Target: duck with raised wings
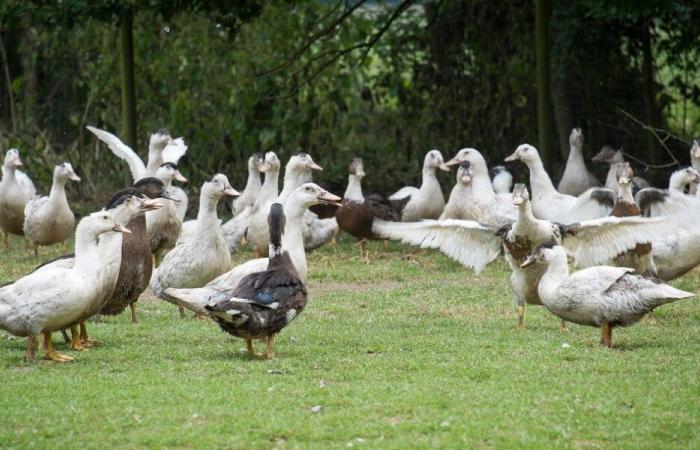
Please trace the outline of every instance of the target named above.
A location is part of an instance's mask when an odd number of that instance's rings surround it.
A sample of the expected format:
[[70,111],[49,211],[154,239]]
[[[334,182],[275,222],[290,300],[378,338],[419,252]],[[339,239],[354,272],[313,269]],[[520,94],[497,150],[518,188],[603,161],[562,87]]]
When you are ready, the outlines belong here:
[[36,271],[14,282],[0,288],[0,327],[14,335],[28,337],[26,359],[30,360],[34,358],[37,336],[42,333],[46,342],[46,359],[61,362],[69,361],[74,358],[59,353],[54,350],[51,338],[51,333],[76,323],[99,294],[99,279],[103,264],[101,250],[98,245],[99,235],[112,231],[128,233],[127,229],[120,225],[109,212],[101,211],[84,218],[77,226],[75,244],[76,254],[74,267],[69,269],[62,267],[57,267]]
[[570,150],[564,172],[557,188],[560,193],[574,196],[578,196],[590,188],[600,186],[594,175],[587,170],[583,153],[584,137],[581,128],[573,128],[569,136]]
[[0,182],[0,229],[3,230],[5,246],[9,248],[9,234],[23,235],[24,213],[26,205],[34,196],[36,192],[34,186],[29,177],[22,173],[17,169],[23,165],[18,149],[11,149],[7,151],[3,164],[3,176]]
[[520,268],[521,264],[538,244],[552,240],[564,245],[579,265],[586,266],[603,263],[623,252],[632,249],[639,243],[652,241],[668,233],[663,219],[648,220],[640,217],[607,217],[566,226],[546,220],[537,219],[533,214],[528,191],[524,184],[517,183],[513,189],[512,202],[516,205],[518,214],[514,222],[499,228],[465,220],[426,221],[410,223],[397,223],[374,220],[373,231],[380,236],[427,248],[437,248],[445,254],[479,273],[484,267],[498,256],[502,245],[512,271],[510,280],[515,302],[518,308],[518,327],[522,328],[526,304],[542,304],[536,291],[541,271]]
[[[222,174],[217,174],[203,184],[200,195],[200,205],[196,225],[196,229],[192,238],[180,243],[166,255],[151,277],[150,286],[156,296],[160,298],[165,298],[164,291],[169,288],[195,288],[203,286],[210,281],[228,270],[231,264],[231,256],[226,243],[217,214],[217,204],[225,196],[236,196],[240,194],[231,187],[227,177]],[[181,315],[185,314],[181,307]]]
[[[309,206],[321,203],[337,203],[342,199],[330,193],[313,183],[306,183],[294,190],[283,205],[286,221],[284,234],[282,238],[284,247],[297,271],[302,282],[306,283],[308,273],[308,269],[302,234],[305,213]],[[241,264],[237,266],[208,283],[203,288],[187,289],[175,289],[171,288],[166,290],[166,299],[197,313],[207,314],[205,306],[229,299],[243,277],[249,274],[266,270],[269,262],[268,258],[258,258]]]
[[559,193],[554,187],[550,178],[545,169],[538,152],[534,147],[528,144],[522,144],[509,156],[505,158],[506,162],[519,160],[526,164],[530,173],[530,185],[532,192],[532,208],[536,217],[568,224],[583,220],[589,220],[608,216],[612,208],[616,194],[608,188],[592,188],[577,196],[567,195]]
[[38,247],[52,245],[58,243],[64,243],[73,233],[75,225],[75,217],[66,198],[65,185],[70,180],[79,182],[80,178],[74,171],[70,163],[65,162],[56,166],[53,173],[53,181],[49,196],[35,197],[26,204],[24,214],[25,218],[23,226],[24,234],[33,247],[35,257],[38,257]]
[[674,288],[658,280],[646,278],[633,273],[634,269],[621,267],[601,266],[590,267],[570,274],[565,250],[554,242],[541,244],[521,265],[522,268],[538,266],[544,271],[537,288],[542,304],[551,312],[566,321],[588,326],[601,327],[601,345],[612,348],[612,331],[614,327],[632,325],[660,305],[695,296],[695,294]]
[[410,222],[422,219],[435,219],[439,217],[442,212],[445,205],[444,196],[436,175],[436,170],[449,171],[449,167],[445,163],[442,155],[439,150],[435,149],[428,152],[424,158],[422,173],[422,182],[420,188],[408,186],[402,188],[387,198],[392,201],[397,201],[409,198],[402,212],[402,221],[406,222]]
[[268,265],[265,271],[253,273],[244,277],[232,293],[231,297],[219,302],[205,306],[212,319],[219,324],[222,330],[234,336],[245,339],[247,351],[251,356],[255,355],[252,339],[267,339],[267,352],[263,355],[269,359],[274,358],[274,340],[276,335],[304,310],[307,300],[307,292],[305,286],[292,262],[288,251],[284,246],[285,217],[282,205],[275,202],[271,207],[268,220],[270,237]]

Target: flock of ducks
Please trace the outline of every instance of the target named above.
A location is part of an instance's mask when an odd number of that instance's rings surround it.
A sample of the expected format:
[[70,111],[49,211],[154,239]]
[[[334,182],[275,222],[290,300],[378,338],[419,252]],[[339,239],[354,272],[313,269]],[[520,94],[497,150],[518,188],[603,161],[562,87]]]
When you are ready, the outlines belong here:
[[[693,225],[700,212],[699,190],[700,144],[696,141],[691,149],[691,166],[672,173],[668,189],[656,189],[634,175],[622,152],[606,147],[593,159],[610,165],[604,188],[599,186],[584,164],[582,130],[574,128],[570,137],[570,153],[562,179],[556,189],[534,146],[522,144],[504,161],[520,161],[528,167],[530,189],[514,180],[504,165],[489,169],[480,151],[465,147],[446,163],[440,151],[431,149],[424,158],[421,187],[405,186],[391,195],[364,194],[361,183],[366,174],[362,159],[354,158],[348,168],[348,185],[342,199],[312,182],[313,172],[323,170],[306,152],[293,155],[286,164],[281,192],[278,185],[282,163],[274,152],[252,155],[247,162],[248,180],[242,192],[234,190],[225,174],[215,174],[201,186],[197,218],[186,222],[188,195],[172,182],[186,182],[177,165],[188,149],[184,141],[162,130],[151,135],[146,162],[109,131],[87,128],[114,153],[128,164],[134,184],[113,194],[102,209],[83,218],[77,226],[64,191],[68,181],[81,181],[68,161],[56,166],[49,196],[38,196],[29,176],[17,169],[23,165],[16,148],[6,152],[0,186],[0,224],[8,247],[8,234],[23,234],[38,255],[38,246],[65,243],[75,230],[75,252],[45,263],[16,281],[0,286],[0,327],[17,336],[27,337],[26,359],[33,359],[40,335],[46,358],[60,363],[74,359],[53,349],[52,333],[60,331],[73,351],[93,346],[85,321],[98,314],[115,315],[130,307],[132,322],[137,323],[136,301],[149,286],[156,296],[202,318],[208,317],[228,333],[245,340],[248,353],[255,355],[253,339],[267,340],[266,358],[274,357],[274,337],[305,309],[308,294],[305,286],[309,271],[305,253],[333,240],[341,229],[359,240],[362,258],[370,262],[365,241],[394,239],[425,248],[435,248],[478,273],[503,254],[511,268],[510,282],[517,311],[517,327],[524,327],[525,305],[542,305],[561,319],[562,328],[569,322],[601,328],[601,344],[611,348],[613,327],[631,325],[662,304],[695,295],[664,284],[700,264],[700,234]],[[456,182],[446,203],[438,180],[437,170],[447,171],[457,166]],[[250,244],[257,258],[232,266],[231,254]],[[231,198],[232,219],[223,223],[217,215],[217,205]],[[568,261],[581,269],[571,274]]]

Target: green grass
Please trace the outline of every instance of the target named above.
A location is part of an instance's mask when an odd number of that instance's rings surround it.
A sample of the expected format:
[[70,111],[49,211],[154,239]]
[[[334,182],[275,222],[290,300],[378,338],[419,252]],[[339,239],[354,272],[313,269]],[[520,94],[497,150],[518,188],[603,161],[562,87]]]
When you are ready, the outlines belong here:
[[[700,447],[700,305],[696,299],[661,307],[653,320],[614,332],[615,350],[598,347],[599,330],[572,325],[569,332],[560,333],[557,319],[540,306],[526,309],[526,331],[517,331],[505,264],[499,261],[478,277],[441,255],[393,244],[386,252],[380,243],[370,243],[373,259],[369,266],[360,261],[358,247],[345,238],[339,245],[310,254],[309,304],[303,314],[278,337],[276,360],[250,360],[243,354],[244,343],[221,332],[213,323],[180,319],[176,307],[160,301],[144,301],[139,310],[141,323],[132,325],[127,314],[98,320],[89,327],[99,346],[79,354],[58,348],[78,358],[71,364],[22,361],[25,340],[0,338],[0,448],[55,448],[78,445],[89,448],[163,447],[178,448],[509,448],[513,447],[622,448]],[[0,281],[15,278],[37,264],[17,238],[0,263]],[[698,292],[700,281],[693,273],[673,285]]]

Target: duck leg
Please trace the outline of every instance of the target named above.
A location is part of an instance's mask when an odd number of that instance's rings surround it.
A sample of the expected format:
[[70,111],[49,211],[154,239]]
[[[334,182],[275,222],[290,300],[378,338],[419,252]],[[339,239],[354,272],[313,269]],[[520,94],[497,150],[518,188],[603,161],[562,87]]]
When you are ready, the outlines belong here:
[[65,254],[68,252],[68,242],[66,241],[62,241],[60,244],[61,251],[64,255]]
[[250,357],[256,356],[252,341],[252,339],[245,339],[246,343],[246,348],[247,352]]
[[274,344],[275,334],[272,334],[268,336],[267,341],[267,351],[263,356],[267,359],[273,359],[275,355],[274,352]]
[[360,246],[361,256],[365,261],[368,261],[368,259],[366,247],[366,242],[364,239],[359,242]]
[[[65,344],[70,345],[71,341],[71,339],[68,335],[65,329],[61,329],[61,333],[63,337],[64,341]],[[44,347],[45,349],[45,346]]]
[[601,327],[601,338],[600,345],[610,348],[612,347],[612,328],[610,324],[606,322],[604,322]]
[[25,354],[25,361],[31,361],[34,359],[37,342],[36,336],[31,335],[27,337],[27,346]]
[[67,355],[62,354],[54,350],[50,332],[43,332],[46,344],[46,347],[44,359],[49,360],[56,362],[69,362],[74,360],[74,358]]
[[185,310],[182,306],[178,306],[180,314],[180,317],[184,319],[186,317]]
[[96,345],[96,341],[92,340],[89,339],[87,330],[86,325],[84,321],[80,323],[80,338],[81,344],[85,347],[90,348],[95,346]]
[[518,300],[517,308],[518,314],[517,329],[522,330],[526,329],[525,328],[524,324],[525,306],[524,301]]
[[138,323],[138,321],[136,315],[136,302],[134,302],[130,304],[131,316],[131,320],[132,324],[134,324]]
[[75,325],[71,327],[71,342],[70,347],[71,349],[76,351],[80,351],[84,350],[84,347],[82,347],[79,330],[79,327]]
[[33,250],[35,259],[36,257],[37,259],[39,255],[38,252],[38,248],[39,248],[38,244],[33,244]]
[[560,323],[560,330],[561,332],[565,332],[568,331],[567,325],[565,320],[562,319]]

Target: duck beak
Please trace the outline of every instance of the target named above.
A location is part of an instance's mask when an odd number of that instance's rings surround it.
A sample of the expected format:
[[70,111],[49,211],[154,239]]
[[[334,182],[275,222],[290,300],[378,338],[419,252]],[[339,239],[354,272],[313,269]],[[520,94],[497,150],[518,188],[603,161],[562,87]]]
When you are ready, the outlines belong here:
[[512,200],[513,204],[517,206],[522,204],[524,202],[524,198],[521,196],[516,196],[514,195]]
[[162,198],[173,201],[174,202],[179,203],[179,199],[176,198],[171,195],[166,189],[162,189],[159,195],[160,198]]
[[178,171],[176,171],[174,177],[175,180],[180,182],[185,183],[189,180]]
[[442,170],[448,172],[450,171],[450,166],[449,168],[448,164],[443,162],[438,167]]
[[309,167],[307,168],[314,170],[323,171],[323,168],[314,162],[313,162],[307,166]]
[[601,154],[603,153],[599,153],[597,154],[591,158],[591,161],[596,162],[603,162],[604,160],[604,156]]
[[161,208],[162,204],[156,199],[143,199],[141,203],[141,209],[147,211],[157,210]]
[[24,165],[23,164],[23,163],[19,156],[18,156],[13,160],[12,164],[12,167],[16,168]]
[[74,173],[74,172],[69,175],[69,179],[73,181],[80,182],[81,180],[81,178]]
[[364,171],[357,171],[355,175],[359,177],[365,177],[365,175],[366,175]]
[[618,180],[618,184],[629,184],[631,180],[630,179],[629,177],[620,177]]
[[444,164],[445,166],[449,168],[449,167],[457,165],[461,163],[462,161],[457,158],[459,157],[456,156],[454,157],[445,163]]
[[224,197],[225,196],[232,196],[230,197],[238,196],[241,194],[229,185],[223,190]]
[[261,172],[266,172],[271,169],[271,164],[263,161],[258,164],[258,170]]
[[520,158],[517,151],[516,151],[504,159],[505,162],[510,162],[515,161],[520,159]]
[[531,255],[521,264],[520,263],[520,268],[525,268],[531,265],[536,261],[535,257]]
[[131,231],[127,228],[120,224],[116,224],[112,229],[113,231],[122,233],[127,234],[131,234]]
[[342,206],[341,202],[342,198],[326,191],[324,191],[317,197],[319,201],[323,204],[328,204],[338,206]]

